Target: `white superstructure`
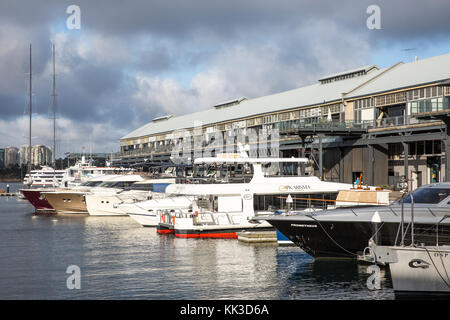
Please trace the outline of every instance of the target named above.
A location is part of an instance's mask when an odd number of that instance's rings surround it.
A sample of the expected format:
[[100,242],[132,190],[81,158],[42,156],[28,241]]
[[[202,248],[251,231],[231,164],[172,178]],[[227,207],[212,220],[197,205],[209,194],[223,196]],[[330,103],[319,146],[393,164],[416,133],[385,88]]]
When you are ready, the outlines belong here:
[[39,170],[31,170],[31,172],[26,174],[24,178],[23,184],[28,185],[32,187],[55,187],[60,185],[64,178],[67,170],[56,170],[48,166],[44,166]]
[[88,160],[87,162],[84,156],[82,159],[72,166],[64,170],[56,170],[47,166],[42,167],[40,170],[31,170],[31,172],[25,175],[23,183],[26,185],[33,187],[71,187],[78,186],[92,178],[103,175],[118,174],[130,173],[134,171],[134,169],[114,167],[101,167],[93,166]]

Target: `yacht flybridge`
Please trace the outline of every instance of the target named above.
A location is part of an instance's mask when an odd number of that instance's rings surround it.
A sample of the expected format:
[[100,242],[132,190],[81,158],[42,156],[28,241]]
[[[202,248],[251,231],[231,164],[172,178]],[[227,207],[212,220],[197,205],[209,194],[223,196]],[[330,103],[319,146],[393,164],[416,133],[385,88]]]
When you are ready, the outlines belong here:
[[160,215],[160,222],[157,229],[160,233],[172,231],[179,237],[204,237],[237,238],[236,232],[251,229],[273,229],[269,223],[258,221],[254,218],[260,215],[272,214],[280,208],[293,208],[297,210],[309,208],[327,208],[327,200],[334,200],[340,190],[349,190],[354,186],[350,184],[325,182],[314,176],[282,176],[270,177],[265,174],[265,167],[269,164],[292,163],[305,163],[310,160],[303,158],[249,158],[241,157],[231,158],[211,157],[195,159],[194,164],[250,164],[253,168],[253,176],[249,183],[176,184],[169,185],[165,192],[169,194],[179,196],[194,196],[191,210],[166,211]]

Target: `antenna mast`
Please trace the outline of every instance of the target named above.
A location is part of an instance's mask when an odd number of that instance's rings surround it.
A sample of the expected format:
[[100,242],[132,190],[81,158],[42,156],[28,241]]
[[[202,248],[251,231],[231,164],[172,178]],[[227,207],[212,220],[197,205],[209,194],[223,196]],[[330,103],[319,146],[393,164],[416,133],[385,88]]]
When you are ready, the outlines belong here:
[[56,45],[52,44],[53,67],[53,82],[52,99],[53,119],[53,144],[52,161],[52,165],[54,169],[56,165],[56,109],[57,105],[56,100],[56,83],[55,62],[55,46]]
[[32,46],[30,42],[29,54],[30,52],[29,63],[30,70],[29,77],[29,144],[28,157],[29,155],[28,164],[28,172],[30,175],[30,179],[31,177],[31,166],[32,142]]

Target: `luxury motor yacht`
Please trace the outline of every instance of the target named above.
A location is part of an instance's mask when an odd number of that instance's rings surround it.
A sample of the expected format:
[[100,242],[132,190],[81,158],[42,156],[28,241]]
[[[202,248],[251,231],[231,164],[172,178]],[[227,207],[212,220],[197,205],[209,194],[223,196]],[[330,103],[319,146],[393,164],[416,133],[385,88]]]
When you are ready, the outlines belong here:
[[[70,188],[57,187],[53,188],[41,188],[21,189],[20,191],[29,202],[34,206],[36,213],[55,213],[54,209],[47,200],[42,193],[47,192],[59,192],[68,191],[69,189]],[[100,175],[90,179],[78,186],[71,188],[69,190],[87,191],[94,187],[98,186],[103,182],[107,180],[118,176],[114,175]]]
[[141,175],[131,174],[124,175],[113,175],[108,179],[104,181],[100,184],[92,188],[84,189],[83,188],[79,189],[75,188],[56,191],[42,192],[42,194],[52,207],[55,209],[56,213],[79,213],[86,214],[88,213],[85,201],[85,196],[90,193],[112,192],[116,192],[127,187],[136,182],[144,180],[144,179]]
[[[339,208],[357,206],[380,205],[390,205],[389,198],[390,191],[379,188],[372,188],[364,187],[360,184],[354,188],[350,190],[342,190],[338,192],[335,203],[335,208]],[[295,244],[290,240],[282,233],[278,229],[276,230],[277,240],[278,245],[285,245],[294,246]],[[280,215],[285,215],[290,213],[281,210],[277,210],[275,214]],[[333,209],[333,206],[328,206],[328,209]],[[312,210],[317,212],[319,210]]]
[[[411,205],[411,195],[397,201],[390,205],[370,206],[357,206],[317,212],[298,212],[292,211],[285,215],[281,215],[264,217],[263,220],[267,221],[298,246],[313,257],[356,258],[361,255],[371,239],[379,246],[393,246],[399,243],[402,233],[402,229],[406,230],[410,227],[413,216],[416,241],[425,245],[433,245],[438,232],[441,244],[450,244],[450,215],[450,183],[436,183],[421,187],[412,192],[413,205]],[[411,241],[407,234],[405,238],[406,242]],[[402,221],[402,211],[404,220]]]
[[213,157],[195,159],[194,164],[208,163],[247,164],[253,166],[253,175],[249,183],[173,184],[167,187],[166,193],[173,195],[193,196],[192,212],[172,212],[168,210],[163,211],[158,228],[159,232],[168,232],[172,229],[177,237],[237,238],[236,232],[253,229],[274,229],[269,223],[255,219],[260,215],[274,214],[275,210],[281,208],[292,208],[298,210],[308,208],[327,208],[327,200],[334,202],[339,190],[347,190],[354,188],[352,184],[325,182],[314,176],[281,176],[269,177],[264,167],[269,164],[292,163],[306,163],[309,159],[301,158],[223,158]]
[[167,186],[172,183],[175,183],[175,178],[164,178],[160,179],[147,179],[140,181],[134,183],[127,188],[116,191],[114,188],[105,192],[85,194],[85,199],[86,207],[89,215],[96,216],[123,216],[128,214],[118,205],[121,204],[134,203],[152,199],[154,197],[161,197],[164,193]]
[[119,167],[99,167],[92,165],[91,161],[87,161],[84,156],[72,166],[63,170],[56,170],[47,166],[42,167],[40,170],[33,170],[25,175],[23,184],[32,187],[72,187],[77,186],[94,177],[103,175],[118,174],[123,174],[135,171],[134,169]]

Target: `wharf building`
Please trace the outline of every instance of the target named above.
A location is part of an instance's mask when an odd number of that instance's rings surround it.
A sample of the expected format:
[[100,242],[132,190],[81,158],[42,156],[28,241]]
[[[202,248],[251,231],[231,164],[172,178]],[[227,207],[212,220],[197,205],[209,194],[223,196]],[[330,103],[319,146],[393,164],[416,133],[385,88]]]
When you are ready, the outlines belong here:
[[[277,135],[265,134],[267,149],[264,153],[259,149],[257,156],[294,157],[306,156],[312,159],[313,165],[311,173],[325,180],[352,183],[362,174],[364,184],[386,186],[399,190],[402,181],[407,181],[410,190],[431,182],[450,181],[450,157],[446,157],[450,147],[448,127],[450,110],[450,53],[408,63],[400,62],[386,68],[371,65],[323,77],[315,84],[292,90],[252,99],[243,97],[217,105],[207,110],[180,116],[162,116],[120,138],[120,151],[112,157],[113,164],[135,166],[144,168],[157,164],[170,164],[187,132],[197,141],[190,155],[190,160],[211,148],[211,137],[222,137],[226,144],[237,149],[239,139],[231,140],[226,138],[231,135],[240,137],[242,142],[253,144],[246,132],[277,132]],[[272,142],[277,139],[277,148],[271,148]]]

